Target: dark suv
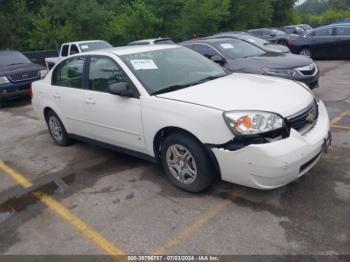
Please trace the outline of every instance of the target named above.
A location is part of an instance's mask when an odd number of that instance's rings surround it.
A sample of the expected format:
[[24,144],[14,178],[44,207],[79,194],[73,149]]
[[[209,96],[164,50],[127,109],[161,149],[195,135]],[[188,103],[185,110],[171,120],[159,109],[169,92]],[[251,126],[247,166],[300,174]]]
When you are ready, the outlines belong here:
[[29,91],[31,83],[42,78],[46,75],[47,71],[45,67],[37,64],[32,63],[30,60],[21,53],[17,51],[6,50],[0,51],[0,106],[2,106],[6,101],[21,97],[25,97],[29,95]]

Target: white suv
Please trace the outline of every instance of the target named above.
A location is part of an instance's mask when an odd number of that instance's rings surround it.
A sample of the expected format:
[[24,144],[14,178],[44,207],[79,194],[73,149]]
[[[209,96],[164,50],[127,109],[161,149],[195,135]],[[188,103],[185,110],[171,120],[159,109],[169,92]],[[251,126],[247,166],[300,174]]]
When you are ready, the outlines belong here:
[[74,139],[96,143],[156,162],[161,161],[168,176],[173,183],[187,191],[198,192],[208,187],[218,177],[230,182],[261,189],[272,189],[285,185],[301,176],[317,163],[321,154],[329,145],[329,118],[324,104],[316,99],[308,88],[302,84],[288,80],[259,75],[237,74],[230,74],[210,60],[184,47],[172,45],[160,46],[132,46],[92,52],[67,58],[56,65],[46,78],[33,84],[33,105],[38,115],[46,121],[52,137],[58,145],[66,146]]

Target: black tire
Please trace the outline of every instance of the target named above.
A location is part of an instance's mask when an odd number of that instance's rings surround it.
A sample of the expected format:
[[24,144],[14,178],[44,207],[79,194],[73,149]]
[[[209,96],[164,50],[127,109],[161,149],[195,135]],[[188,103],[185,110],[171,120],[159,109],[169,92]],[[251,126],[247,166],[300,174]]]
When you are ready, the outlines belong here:
[[285,46],[288,46],[288,41],[286,40],[280,40],[279,42],[278,40],[278,44]]
[[[187,134],[182,132],[177,132],[167,136],[162,145],[161,158],[162,163],[165,171],[169,179],[177,186],[186,191],[196,193],[202,191],[210,186],[214,182],[217,177],[217,175],[203,145],[194,138]],[[191,183],[187,183],[183,182],[178,178],[173,175],[168,164],[167,155],[168,150],[172,146],[177,146],[179,145],[183,147],[191,153],[191,159],[194,159],[197,172],[195,177]],[[186,171],[189,166],[186,162],[183,167],[187,166]],[[173,167],[173,172],[175,170]]]
[[[72,141],[67,133],[65,128],[62,122],[54,111],[49,111],[46,115],[45,117],[48,128],[51,136],[54,141],[57,145],[63,146],[67,146],[72,144]],[[60,136],[53,130],[54,128],[51,124],[52,122],[50,121],[54,121],[58,128],[60,128]]]
[[307,47],[304,47],[300,49],[298,53],[300,55],[301,55],[312,58],[312,53],[311,49]]

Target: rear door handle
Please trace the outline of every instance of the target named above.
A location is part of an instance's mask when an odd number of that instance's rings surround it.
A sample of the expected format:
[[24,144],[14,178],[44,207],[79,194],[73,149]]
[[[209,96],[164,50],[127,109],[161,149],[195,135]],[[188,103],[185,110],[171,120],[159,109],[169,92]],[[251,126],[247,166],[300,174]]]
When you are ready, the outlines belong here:
[[54,93],[53,97],[56,99],[60,99],[62,97],[60,95],[56,93],[55,95]]
[[85,101],[86,104],[95,104],[95,100],[92,98],[87,98]]

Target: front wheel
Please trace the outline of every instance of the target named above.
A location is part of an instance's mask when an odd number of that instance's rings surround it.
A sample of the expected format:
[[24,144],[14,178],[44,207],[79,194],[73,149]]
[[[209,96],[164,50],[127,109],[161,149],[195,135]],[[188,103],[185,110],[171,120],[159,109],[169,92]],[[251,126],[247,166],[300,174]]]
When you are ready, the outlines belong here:
[[304,56],[309,57],[311,58],[312,56],[312,52],[310,48],[302,48],[299,52],[299,54]]
[[191,192],[198,192],[202,191],[211,185],[216,178],[216,174],[211,162],[203,146],[197,141],[189,135],[180,132],[171,135],[166,138],[163,144],[161,154],[162,164],[169,179],[176,185],[184,190]]
[[57,115],[53,111],[49,111],[46,116],[46,120],[51,136],[56,144],[60,145],[61,146],[66,146],[71,145],[72,141],[67,133],[63,124]]

